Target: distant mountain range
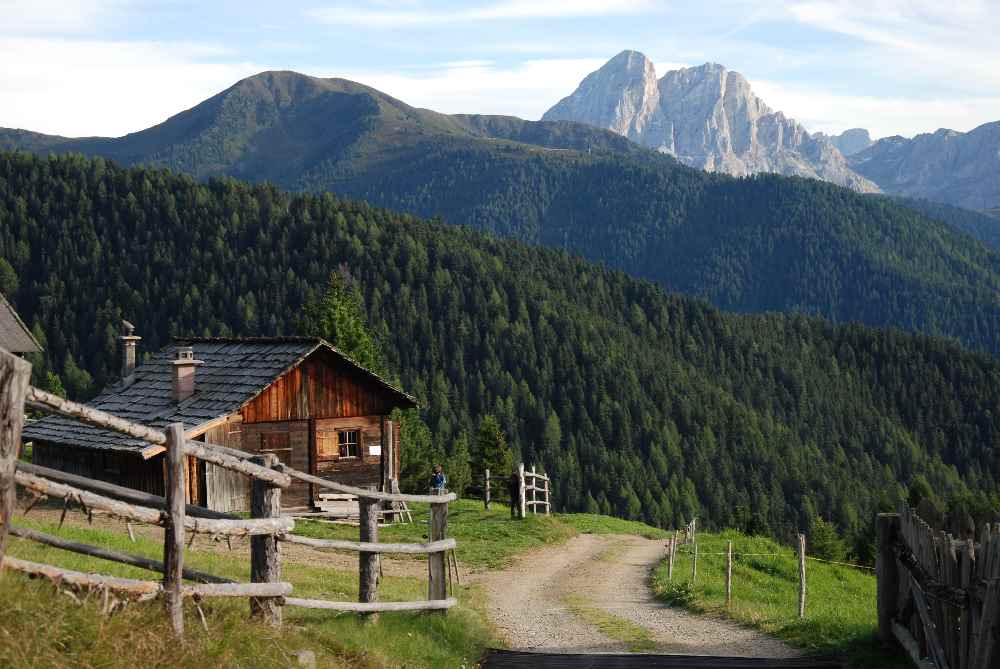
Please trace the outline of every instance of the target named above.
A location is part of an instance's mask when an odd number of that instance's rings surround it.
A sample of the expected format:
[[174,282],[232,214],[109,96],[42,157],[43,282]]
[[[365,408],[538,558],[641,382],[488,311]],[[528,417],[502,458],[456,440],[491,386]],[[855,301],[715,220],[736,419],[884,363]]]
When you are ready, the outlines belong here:
[[[183,171],[200,178],[231,176],[303,191],[328,191],[425,217],[441,216],[449,223],[467,225],[529,242],[565,249],[735,311],[801,311],[835,320],[898,326],[957,338],[972,346],[1000,353],[1000,254],[890,198],[872,198],[814,180],[765,175],[739,179],[685,167],[667,154],[646,149],[611,131],[565,121],[526,121],[510,117],[441,114],[413,107],[369,87],[339,79],[318,79],[291,72],[267,72],[247,79],[152,128],[120,138],[68,139],[15,130],[0,131],[0,147],[106,157],[127,165],[145,164]],[[959,227],[946,207],[933,216]],[[796,130],[792,134],[803,141],[809,136]]]
[[818,133],[810,135],[797,122],[771,109],[755,95],[745,77],[714,63],[667,72],[658,80],[651,60],[637,51],[623,51],[584,79],[575,92],[544,113],[543,120],[571,120],[614,131],[642,145],[673,156],[686,165],[738,176],[766,172],[818,178],[862,192],[875,192],[936,201],[976,210],[1000,210],[1000,122],[988,123],[967,133],[943,130],[909,139],[895,136],[874,142],[865,128],[853,128],[833,137]]
[[878,184],[885,193],[928,199],[976,210],[994,210],[1000,207],[1000,121],[985,124],[965,133],[944,129],[907,139],[899,136],[884,138],[847,158],[852,169]]
[[686,165],[737,176],[766,172],[818,178],[862,192],[878,192],[876,185],[852,171],[841,153],[830,140],[821,135],[811,136],[800,124],[771,109],[755,95],[745,77],[715,63],[667,72],[658,80],[652,60],[637,51],[623,51],[584,79],[575,92],[548,110],[541,119],[575,121],[614,131],[642,145],[673,156]]

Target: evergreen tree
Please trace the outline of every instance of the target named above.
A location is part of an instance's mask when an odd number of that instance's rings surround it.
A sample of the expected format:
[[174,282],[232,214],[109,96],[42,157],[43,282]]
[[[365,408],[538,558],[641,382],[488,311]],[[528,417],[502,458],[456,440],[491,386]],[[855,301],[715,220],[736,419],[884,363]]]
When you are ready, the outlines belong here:
[[813,520],[809,536],[809,554],[820,559],[836,561],[842,561],[845,556],[845,547],[833,524],[824,520],[817,515]]
[[513,453],[508,445],[506,437],[494,415],[487,414],[482,417],[477,431],[472,458],[472,473],[477,481],[483,478],[486,468],[490,470],[492,478],[501,480],[512,472],[514,461]]
[[340,269],[330,274],[325,291],[317,298],[304,306],[299,328],[303,334],[321,337],[333,344],[336,348],[363,366],[381,374],[385,374],[385,365],[378,343],[368,328],[366,315],[360,289],[343,264]]

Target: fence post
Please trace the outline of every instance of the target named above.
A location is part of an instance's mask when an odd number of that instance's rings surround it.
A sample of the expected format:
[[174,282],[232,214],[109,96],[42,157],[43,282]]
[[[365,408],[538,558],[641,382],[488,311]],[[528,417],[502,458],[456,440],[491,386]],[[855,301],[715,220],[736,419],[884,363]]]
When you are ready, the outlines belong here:
[[549,486],[550,488],[550,482],[547,477],[544,481],[545,512],[546,516],[550,515],[550,509],[551,503]]
[[896,513],[882,513],[877,515],[877,556],[876,560],[877,602],[879,637],[884,644],[894,643],[893,622],[896,616],[899,593],[899,569],[893,545],[899,530],[900,518]]
[[[279,582],[281,578],[281,564],[277,538],[272,535],[251,536],[251,583],[264,583]],[[271,518],[280,517],[280,503],[281,488],[254,478],[251,485],[251,517],[256,518]],[[252,597],[250,601],[251,616],[260,619],[267,624],[278,626],[282,621],[281,598],[265,597]],[[279,459],[272,452],[253,458],[254,463],[273,469]]]
[[166,611],[174,633],[180,637],[184,631],[182,581],[183,576],[184,524],[186,507],[185,490],[185,457],[183,452],[184,430],[182,423],[171,423],[166,429],[167,446],[166,459],[166,493],[165,497],[167,517],[164,536],[164,571],[163,586]]
[[[443,551],[428,554],[429,579],[428,584],[428,600],[442,600],[447,599],[446,564],[447,554]],[[448,502],[430,504],[430,524],[428,541],[432,542],[442,540],[446,538],[448,512]]]
[[533,515],[537,515],[538,487],[538,480],[536,476],[536,469],[533,464],[530,471],[531,475],[531,508]]
[[490,509],[491,496],[490,483],[490,470],[485,468],[484,495],[484,501],[485,509],[488,510]]
[[[359,603],[369,603],[377,601],[378,576],[380,555],[378,553],[360,552],[359,557]],[[359,511],[360,541],[378,543],[378,503],[374,500],[359,497]],[[364,619],[373,623],[377,618],[377,614],[365,614]]]
[[524,463],[522,461],[518,466],[519,487],[520,491],[519,496],[519,510],[520,518],[526,518],[526,489]]
[[697,574],[698,548],[698,543],[692,534],[693,555],[692,564],[692,572],[691,581],[693,585],[696,582]]
[[675,531],[674,536],[670,538],[669,543],[668,568],[668,580],[672,581],[674,568],[674,564],[676,549],[677,536]]
[[30,363],[0,349],[0,574],[5,553],[10,521],[16,502],[15,470],[19,451],[24,418],[24,403],[31,372]]
[[732,598],[732,574],[733,562],[732,551],[733,543],[730,539],[727,544],[727,553],[726,576],[725,586],[726,592],[726,605],[728,608],[731,604]]
[[806,601],[806,538],[804,534],[799,534],[798,539],[799,567],[799,578],[800,582],[799,593],[799,609],[798,614],[800,619],[805,619]]

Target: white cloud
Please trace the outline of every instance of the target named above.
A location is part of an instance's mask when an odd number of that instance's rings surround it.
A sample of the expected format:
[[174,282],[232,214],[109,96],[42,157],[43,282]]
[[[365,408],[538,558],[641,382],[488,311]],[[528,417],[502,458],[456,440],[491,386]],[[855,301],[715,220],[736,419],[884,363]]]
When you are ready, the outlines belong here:
[[512,115],[535,120],[558,100],[571,93],[582,78],[605,63],[604,59],[581,58],[577,59],[547,59],[531,60],[509,67],[501,67],[487,61],[445,64],[436,69],[418,71],[410,73],[375,71],[330,72],[321,76],[339,76],[364,83],[415,106],[446,113],[478,113]]
[[518,20],[552,18],[593,17],[634,14],[656,10],[654,0],[621,0],[615,3],[604,0],[503,0],[478,7],[446,10],[417,7],[407,3],[407,9],[385,9],[359,8],[355,6],[337,6],[316,8],[308,11],[308,15],[317,20],[332,25],[349,25],[372,28],[403,28],[419,26],[503,20]]
[[126,4],[125,0],[76,0],[69,2],[62,0],[0,0],[0,15],[3,19],[0,29],[0,34],[8,35],[51,34],[79,34],[91,31],[112,11]]
[[1000,87],[1000,40],[996,39],[1000,31],[996,4],[986,0],[883,0],[877,3],[866,0],[809,0],[791,4],[787,10],[792,21],[859,40],[865,47],[843,55],[843,62],[857,64],[864,71],[869,68],[891,75],[898,81],[924,83],[930,87],[943,86],[981,94],[983,90]]
[[0,106],[0,127],[24,128],[40,132],[70,136],[106,135],[116,136],[146,128],[192,106],[231,85],[239,79],[265,68],[242,62],[212,63],[199,60],[227,52],[213,45],[130,41],[116,42],[43,38],[0,38],[0,89],[4,95],[4,104]]
[[[412,105],[445,113],[470,113],[511,115],[531,120],[537,119],[554,104],[574,91],[584,77],[604,65],[607,58],[531,59],[515,65],[506,66],[483,60],[462,61],[388,71],[364,70],[329,72],[319,75],[341,77],[364,83]],[[684,63],[661,61],[653,64],[659,77],[667,71],[687,67]]]
[[756,80],[751,82],[754,92],[771,107],[802,123],[808,130],[835,134],[852,127],[866,127],[875,138],[898,134],[910,137],[944,127],[964,132],[984,123],[997,120],[1000,115],[1000,96],[988,97],[937,97],[926,99],[915,99],[887,96],[882,97],[841,95],[809,87],[790,86],[781,82]]

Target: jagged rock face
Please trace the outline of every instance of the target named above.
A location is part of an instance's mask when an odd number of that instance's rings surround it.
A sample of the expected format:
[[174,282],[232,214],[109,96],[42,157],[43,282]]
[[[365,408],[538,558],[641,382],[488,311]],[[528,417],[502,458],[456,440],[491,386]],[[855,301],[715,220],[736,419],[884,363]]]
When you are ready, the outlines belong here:
[[943,129],[909,139],[898,136],[884,138],[865,150],[851,156],[849,160],[852,169],[872,180],[888,193],[928,199],[968,208],[987,211],[1000,207],[1000,138],[1000,120],[980,126],[966,133]]
[[843,156],[847,157],[866,149],[874,143],[867,129],[859,128],[851,128],[838,135],[828,136],[818,133],[813,137],[825,137],[840,151]]
[[576,94],[565,99],[548,112],[543,120],[574,120],[578,118],[592,119],[588,124],[608,129],[636,141],[646,133],[659,101],[659,95],[653,63],[643,54],[632,51],[623,51],[598,70],[587,76],[581,83]]
[[710,64],[668,72],[657,81],[653,63],[640,52],[624,51],[584,79],[575,92],[552,107],[543,117],[544,121],[567,120],[581,122],[615,131],[643,145],[672,155],[687,165],[742,176],[760,172],[770,172],[819,178],[863,192],[878,192],[876,185],[851,171],[837,148],[825,137],[811,137],[801,125],[772,110],[754,94],[744,76],[716,64]]

